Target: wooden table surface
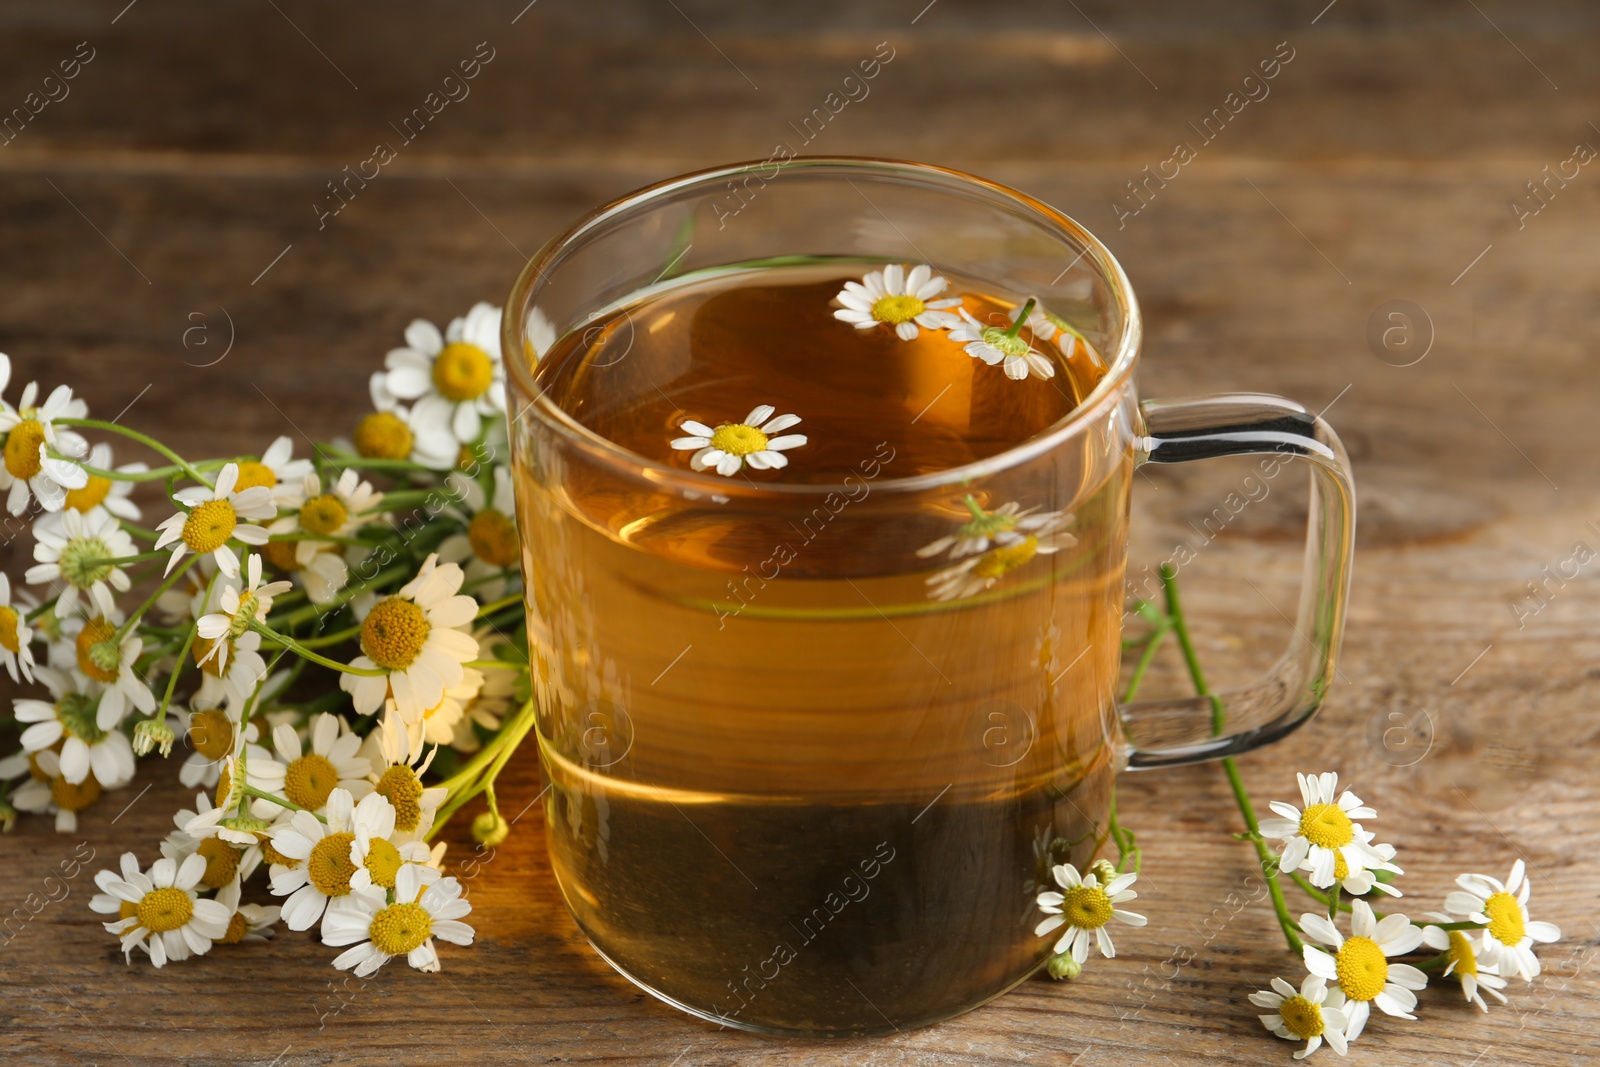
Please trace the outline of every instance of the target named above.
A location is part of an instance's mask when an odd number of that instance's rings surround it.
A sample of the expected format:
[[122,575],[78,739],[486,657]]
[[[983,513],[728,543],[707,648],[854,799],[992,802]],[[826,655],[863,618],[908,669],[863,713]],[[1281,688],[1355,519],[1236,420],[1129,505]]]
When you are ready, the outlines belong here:
[[[1339,681],[1310,727],[1242,764],[1258,802],[1293,795],[1293,770],[1335,768],[1381,811],[1382,838],[1401,847],[1410,911],[1436,909],[1456,873],[1530,864],[1536,916],[1560,923],[1567,937],[1542,951],[1547,975],[1483,1017],[1449,989],[1426,992],[1420,1022],[1375,1019],[1350,1061],[1389,1065],[1592,1064],[1600,1040],[1595,904],[1600,875],[1600,784],[1596,772],[1600,598],[1592,562],[1575,577],[1548,580],[1581,543],[1600,549],[1595,369],[1600,170],[1573,162],[1577,144],[1600,147],[1600,12],[1584,0],[1347,0],[979,3],[975,0],[743,4],[728,0],[500,0],[468,4],[39,0],[0,7],[0,114],[19,106],[64,59],[93,57],[0,149],[0,343],[25,379],[73,383],[99,414],[153,430],[192,455],[258,449],[274,436],[346,433],[365,404],[365,378],[413,315],[441,321],[483,298],[500,301],[527,255],[587,207],[659,178],[712,163],[767,156],[882,41],[894,50],[868,95],[834,116],[807,151],[923,159],[983,173],[1049,200],[1102,234],[1134,280],[1146,315],[1145,396],[1241,389],[1281,392],[1327,412],[1353,455],[1362,505],[1355,584]],[[89,872],[0,947],[0,1051],[24,1064],[620,1063],[667,1064],[1277,1064],[1293,1049],[1261,1032],[1245,994],[1302,967],[1284,951],[1268,907],[1227,904],[1254,867],[1221,773],[1211,766],[1124,779],[1123,812],[1146,846],[1141,903],[1151,922],[1068,986],[1038,980],[960,1019],[882,1040],[806,1044],[715,1029],[656,1003],[609,970],[585,944],[555,894],[536,810],[468,883],[480,940],[431,977],[396,967],[348,986],[306,934],[165,968],[128,967],[88,907]],[[1286,484],[1242,514],[1183,574],[1203,659],[1216,680],[1240,682],[1282,649],[1298,579],[1303,486]],[[183,798],[172,766],[145,760],[134,785],[63,836],[33,817],[0,841],[0,911],[10,911],[77,849],[94,849],[96,870],[129,846],[148,858]],[[1246,469],[1240,464],[1151,471],[1136,489],[1135,568],[1171,553]],[[493,54],[475,80],[334,216],[326,183],[363,161],[458,63]],[[1208,144],[1193,129],[1280,46],[1294,57]],[[1136,200],[1126,184],[1170,157],[1179,140],[1200,148],[1176,177]],[[1382,343],[1387,303],[1412,303],[1412,346]],[[526,759],[510,785],[513,811],[538,794],[538,769]],[[1163,660],[1150,684],[1180,690],[1178,664]],[[14,577],[27,565],[25,537],[2,560]],[[1547,606],[1529,615],[1531,580],[1545,580]]]

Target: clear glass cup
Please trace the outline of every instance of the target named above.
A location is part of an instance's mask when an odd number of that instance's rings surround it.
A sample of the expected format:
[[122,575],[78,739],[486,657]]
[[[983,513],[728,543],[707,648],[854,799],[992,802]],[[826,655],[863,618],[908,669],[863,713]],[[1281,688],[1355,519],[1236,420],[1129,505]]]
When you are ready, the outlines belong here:
[[[600,208],[544,247],[518,278],[504,317],[515,475],[550,855],[564,898],[590,942],[619,972],[664,1001],[719,1024],[772,1033],[818,1036],[891,1032],[948,1018],[997,996],[1039,969],[1056,938],[1035,936],[1035,898],[1056,863],[1086,864],[1106,842],[1109,787],[1115,773],[1233,755],[1282,737],[1312,716],[1327,690],[1342,630],[1350,573],[1354,501],[1348,462],[1333,431],[1299,404],[1269,395],[1239,394],[1140,403],[1133,382],[1141,335],[1137,300],[1119,264],[1089,231],[1046,204],[983,179],[928,165],[865,159],[798,159],[726,166],[662,182]],[[1102,364],[1097,384],[1069,416],[1002,453],[945,470],[897,469],[893,442],[865,443],[858,471],[829,484],[722,479],[646,459],[594,432],[592,413],[565,411],[537,377],[539,356],[583,331],[607,331],[582,368],[622,401],[641,385],[627,355],[640,324],[615,318],[638,294],[746,264],[799,262],[928,263],[1004,294],[1031,295],[1078,330]],[[1201,699],[1117,703],[1130,481],[1137,466],[1245,453],[1308,460],[1313,477],[1305,572],[1295,642],[1264,679],[1223,695],[1229,717],[1221,732]],[[1054,518],[1025,551],[994,544],[952,586],[938,577],[950,553],[916,551],[942,541],[979,505],[990,515],[1011,503]],[[859,387],[897,405],[920,405],[940,383],[883,377],[864,364]]]

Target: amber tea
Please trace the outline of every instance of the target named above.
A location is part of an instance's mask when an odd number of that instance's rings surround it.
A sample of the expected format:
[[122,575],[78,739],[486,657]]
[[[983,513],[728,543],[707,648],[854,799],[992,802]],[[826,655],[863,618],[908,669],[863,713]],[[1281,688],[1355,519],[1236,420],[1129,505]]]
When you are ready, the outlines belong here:
[[[561,888],[585,933],[618,969],[694,1012],[747,1028],[818,1033],[878,1032],[927,1022],[981,1002],[1025,976],[1049,953],[1032,899],[1055,862],[1086,862],[1104,831],[1083,813],[1101,811],[1113,766],[1112,695],[1118,664],[1127,483],[1123,455],[1041,468],[1011,481],[883,494],[881,486],[979,464],[1044,433],[1077,409],[1105,371],[1100,355],[1067,325],[1032,307],[1025,326],[1010,328],[1025,298],[950,275],[947,289],[919,303],[953,302],[914,330],[842,321],[840,294],[883,265],[832,262],[723,271],[658,287],[569,334],[540,358],[534,384],[576,423],[648,463],[688,474],[702,467],[699,493],[666,494],[655,481],[576,463],[519,481],[519,508],[529,555],[529,591],[551,851]],[[1036,354],[1022,371],[971,354],[960,338],[985,332],[997,346]]]

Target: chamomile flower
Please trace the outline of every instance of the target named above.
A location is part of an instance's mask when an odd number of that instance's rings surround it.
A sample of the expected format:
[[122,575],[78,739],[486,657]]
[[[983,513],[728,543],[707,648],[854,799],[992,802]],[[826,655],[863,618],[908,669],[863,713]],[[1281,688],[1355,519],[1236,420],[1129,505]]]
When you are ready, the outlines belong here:
[[[314,538],[270,540],[259,549],[262,556],[272,565],[302,587],[313,604],[323,605],[331,603],[348,583],[349,567],[339,544]],[[298,512],[282,516],[268,526],[269,536],[305,533]],[[303,563],[301,559],[302,552],[310,557]]]
[[1375,874],[1380,871],[1397,875],[1405,872],[1392,862],[1396,852],[1395,846],[1386,843],[1372,844],[1373,833],[1356,826],[1356,837],[1373,848],[1385,861],[1369,869],[1351,870],[1342,853],[1338,854],[1335,861],[1334,880],[1342,888],[1343,892],[1352,896],[1363,896],[1375,891],[1395,897],[1400,897],[1404,895],[1398,887],[1378,879]]
[[298,507],[304,498],[303,483],[313,466],[309,459],[293,459],[293,441],[287,436],[278,436],[258,460],[240,462],[235,491],[240,492],[256,486],[268,488],[275,503],[281,507]]
[[[74,399],[71,388],[63,384],[54,389],[44,403],[36,405],[39,390],[36,382],[30,382],[24,389],[15,409],[0,401],[0,435],[4,435],[3,460],[0,464],[0,489],[7,490],[6,506],[13,516],[26,513],[31,499],[36,498],[45,511],[59,511],[64,505],[67,492],[86,487],[89,475],[69,457],[80,457],[88,451],[87,441],[74,431],[54,425],[57,418],[85,418],[88,406],[80,399]],[[8,385],[11,369],[9,358],[0,353],[0,391]]]
[[[83,487],[70,490],[66,493],[63,507],[87,514],[97,507],[102,507],[118,518],[136,523],[141,517],[141,508],[130,498],[136,483],[130,480],[112,479],[86,472],[86,483]],[[113,468],[113,455],[111,446],[103,442],[93,444],[86,461],[86,466],[126,474],[135,474],[147,471],[149,466],[140,461]]]
[[92,771],[77,783],[69,782],[61,772],[60,759],[55,751],[45,749],[31,754],[29,779],[16,787],[9,797],[10,802],[20,811],[55,814],[54,827],[57,833],[71,833],[77,830],[77,815],[100,798],[104,789]]
[[278,763],[284,768],[276,791],[302,809],[320,813],[338,790],[360,800],[373,789],[367,778],[372,769],[369,760],[358,755],[362,741],[340,717],[322,712],[312,720],[309,732],[310,750],[304,748],[293,726],[282,722],[273,729],[272,736]]
[[417,754],[430,745],[452,745],[459,726],[466,717],[466,706],[479,694],[484,682],[484,674],[475,668],[466,668],[460,683],[446,689],[441,700],[431,708],[425,709],[420,719],[408,723],[396,710],[392,701],[387,702],[388,712],[404,723],[407,733],[410,753]]
[[397,842],[419,840],[431,829],[438,809],[448,797],[448,790],[442,786],[426,787],[420,781],[438,750],[431,746],[426,753],[413,753],[410,749],[404,724],[397,716],[387,715],[367,739],[370,748],[373,737],[377,737],[376,752],[382,762],[381,769],[373,772],[374,791],[388,800],[393,807],[395,819],[392,839]]
[[292,868],[274,864],[271,870],[271,891],[287,898],[282,905],[282,918],[290,930],[308,930],[322,918],[329,902],[351,894],[351,879],[357,869],[350,856],[358,832],[365,830],[390,807],[386,798],[371,792],[356,805],[349,791],[336,788],[327,800],[325,823],[310,811],[297,811],[271,834],[271,843],[279,854],[301,862]]
[[442,700],[446,689],[459,684],[464,675],[464,664],[478,657],[478,640],[456,628],[470,624],[477,614],[477,600],[458,593],[465,576],[457,564],[437,564],[437,554],[430,554],[415,577],[396,593],[376,602],[363,620],[360,638],[361,654],[350,663],[353,667],[384,672],[376,676],[340,672],[340,687],[351,693],[356,712],[368,715],[382,708],[386,696],[392,697],[400,714],[409,722],[420,720],[422,713]]
[[0,572],[0,661],[14,682],[24,679],[29,682],[33,681],[34,658],[32,649],[33,631],[26,621],[25,613],[17,608],[24,605],[13,603],[9,578]]
[[54,611],[61,619],[73,615],[77,609],[80,593],[89,600],[100,615],[107,616],[116,611],[112,591],[127,592],[132,582],[117,561],[135,555],[136,550],[131,539],[112,514],[101,509],[87,514],[69,509],[48,526],[36,523],[34,557],[37,563],[26,571],[25,577],[28,584],[63,583]]
[[1025,509],[1016,501],[1007,502],[991,512],[985,511],[969,493],[963,501],[972,516],[951,534],[941,537],[917,550],[918,557],[927,558],[948,552],[948,558],[955,559],[988,551],[992,548],[1018,544],[1030,534],[1071,522],[1074,516],[1058,511],[1041,511],[1036,508]]
[[515,519],[515,503],[509,467],[501,465],[493,468],[493,495],[488,497],[479,481],[457,474],[447,479],[447,487],[456,490],[467,518],[465,531],[446,538],[438,547],[441,560],[464,565],[464,573],[485,600],[497,600],[505,594],[507,570],[518,565],[520,550]]
[[962,345],[967,354],[991,366],[1000,364],[1008,379],[1024,380],[1030,377],[1045,379],[1054,378],[1056,367],[1049,359],[1032,348],[1030,344],[1019,335],[999,326],[985,326],[963,308],[960,313],[962,321],[949,331],[950,339]]
[[1357,832],[1362,829],[1356,821],[1376,817],[1375,810],[1366,806],[1349,789],[1336,796],[1338,780],[1336,772],[1326,772],[1317,776],[1296,774],[1304,806],[1303,810],[1285,802],[1273,801],[1269,805],[1279,818],[1261,819],[1260,831],[1267,839],[1288,839],[1280,856],[1280,868],[1285,871],[1306,870],[1313,885],[1326,889],[1334,884],[1337,864],[1342,857],[1347,869],[1347,876],[1356,872],[1380,868],[1388,859]]
[[[180,706],[169,707],[175,736],[185,736],[192,751],[179,768],[179,782],[189,789],[198,786],[210,788],[217,784],[221,768],[226,764],[233,752],[236,733],[240,731],[239,726],[227,712],[218,707],[200,708],[190,711]],[[257,739],[257,726],[252,722],[244,725],[242,732],[247,743],[254,743]]]
[[226,931],[214,941],[218,944],[235,944],[248,941],[259,942],[267,940],[275,933],[272,928],[279,921],[281,910],[277,905],[240,904],[242,888],[240,878],[217,891],[214,900],[229,910],[230,914]]
[[673,439],[670,446],[676,450],[694,450],[689,464],[694,471],[714,470],[722,476],[731,477],[746,465],[753,469],[777,469],[787,465],[788,459],[782,452],[807,444],[807,436],[797,434],[773,436],[801,422],[801,418],[791,414],[774,416],[775,408],[764,404],[753,409],[742,422],[721,423],[715,428],[694,420],[685,420],[679,427],[690,435]]
[[1270,1012],[1259,1016],[1262,1025],[1278,1037],[1293,1041],[1307,1041],[1306,1047],[1294,1053],[1292,1058],[1303,1059],[1316,1051],[1324,1041],[1341,1057],[1348,1051],[1345,1030],[1349,1023],[1344,1008],[1346,1002],[1344,994],[1336,988],[1330,990],[1324,979],[1315,975],[1307,975],[1298,992],[1289,982],[1276,977],[1271,980],[1272,991],[1259,991],[1248,996],[1251,1003]]
[[920,263],[909,270],[898,264],[889,264],[880,271],[871,271],[859,282],[848,280],[836,298],[844,306],[833,313],[835,318],[851,324],[859,330],[869,330],[881,325],[890,326],[903,341],[918,338],[920,327],[930,329],[946,329],[959,325],[961,319],[946,309],[959,306],[960,298],[935,299],[950,283],[941,276],[933,274],[929,266]]
[[474,929],[459,920],[471,911],[470,903],[461,896],[460,882],[431,868],[408,862],[398,870],[392,904],[380,889],[353,895],[349,906],[330,911],[322,926],[322,941],[333,946],[354,945],[333,959],[336,969],[353,969],[358,977],[369,977],[391,958],[403,955],[416,970],[434,972],[440,969],[434,938],[465,946],[473,943]]
[[[381,502],[383,494],[377,491],[354,470],[347,468],[324,493],[320,477],[315,473],[307,474],[303,480],[304,503],[300,506],[296,520],[297,529],[318,538],[336,539],[353,536],[356,530],[379,517],[374,510]],[[294,542],[296,561],[300,567],[307,567],[319,552],[327,548],[327,542],[306,539]]]
[[[483,673],[483,683],[476,695],[465,703],[463,716],[455,723],[455,732],[449,744],[460,752],[476,752],[481,746],[475,727],[480,726],[491,733],[500,727],[503,716],[514,701],[519,671],[508,668],[488,668]],[[490,639],[490,632],[486,629],[474,633],[484,647]]]
[[73,637],[72,663],[83,675],[105,687],[101,696],[97,718],[108,730],[121,722],[130,706],[148,715],[156,709],[155,697],[135,665],[143,649],[143,638],[132,631],[117,640],[124,615],[118,610],[110,615],[70,620],[63,625],[63,633]]
[[206,806],[203,795],[197,798],[197,811],[180,829],[196,838],[217,836],[236,845],[249,846],[261,843],[261,833],[271,825],[269,821],[280,817],[285,809],[272,801],[259,798],[249,799],[244,787],[264,792],[281,792],[284,775],[283,766],[275,762],[268,751],[260,746],[246,741],[243,735],[236,735],[234,752],[220,765],[212,806]]
[[1147,923],[1145,916],[1120,909],[1117,905],[1137,897],[1137,892],[1130,888],[1138,876],[1131,872],[1119,875],[1102,886],[1096,873],[1082,875],[1072,864],[1058,864],[1051,869],[1054,880],[1063,892],[1049,891],[1039,893],[1036,899],[1039,909],[1048,916],[1035,927],[1035,935],[1046,936],[1065,926],[1065,930],[1052,949],[1055,954],[1068,953],[1081,966],[1087,958],[1091,940],[1096,941],[1102,956],[1114,958],[1115,950],[1106,926],[1113,919],[1137,928]]
[[168,574],[187,551],[212,556],[221,572],[235,578],[240,574],[238,558],[228,544],[230,540],[258,546],[267,542],[269,535],[266,529],[240,520],[270,520],[278,514],[271,490],[262,484],[235,491],[240,469],[236,463],[229,463],[217,474],[215,487],[196,486],[180,490],[174,497],[188,509],[177,513],[157,526],[161,533],[154,546],[157,551],[176,541],[166,569]]
[[119,870],[103,869],[94,875],[94,883],[100,891],[92,896],[89,902],[90,909],[100,914],[118,914],[120,918],[127,918],[135,913],[135,905],[111,894],[107,887],[110,882],[127,880],[141,871],[135,853],[127,852],[121,855]]
[[193,854],[180,864],[165,858],[154,862],[148,873],[124,870],[124,877],[105,880],[104,892],[134,906],[132,915],[104,925],[106,930],[120,937],[125,955],[130,958],[134,946],[145,946],[155,967],[162,967],[169,959],[180,960],[207,952],[214,941],[225,936],[231,916],[227,906],[215,900],[199,898],[195,889],[206,869],[205,858]]
[[1533,950],[1535,942],[1550,943],[1560,939],[1561,929],[1553,923],[1530,920],[1527,904],[1531,890],[1531,880],[1527,879],[1524,862],[1518,858],[1505,882],[1484,874],[1463,874],[1456,880],[1461,889],[1448,894],[1445,903],[1446,912],[1485,925],[1479,954],[1502,975],[1518,974],[1527,982],[1541,973],[1541,965]]
[[29,752],[43,752],[61,742],[59,759],[62,777],[71,785],[83,784],[92,770],[95,778],[105,787],[115,788],[132,779],[135,767],[134,753],[127,737],[116,728],[118,720],[105,713],[100,685],[73,673],[44,667],[36,668],[37,678],[49,687],[55,702],[22,697],[15,701],[15,716],[19,723],[28,724],[21,734],[21,746]]
[[447,431],[433,427],[424,432],[424,428],[416,425],[411,408],[397,402],[386,390],[387,372],[379,371],[372,375],[370,389],[376,410],[364,416],[357,425],[353,437],[353,445],[360,455],[369,458],[411,461],[431,469],[447,470],[454,466],[460,443]]
[[[1062,318],[1046,311],[1036,298],[1031,298],[1034,304],[1025,323],[1028,330],[1039,340],[1045,342],[1054,342],[1064,357],[1070,357],[1078,344],[1083,344],[1086,352],[1093,354],[1077,330]],[[1022,306],[1014,307],[1007,312],[1008,319],[1014,324],[1022,311]]]
[[1393,913],[1377,922],[1368,903],[1359,899],[1352,902],[1350,938],[1344,937],[1326,916],[1309,913],[1301,916],[1300,928],[1310,938],[1333,951],[1307,943],[1302,951],[1309,972],[1337,985],[1348,1001],[1346,1039],[1351,1042],[1361,1034],[1374,1004],[1387,1015],[1411,1020],[1417,999],[1414,991],[1426,987],[1428,976],[1415,967],[1387,959],[1416,949],[1422,942],[1423,932],[1403,914]]
[[[1465,999],[1487,1013],[1488,1007],[1481,994],[1485,990],[1502,1004],[1508,1003],[1502,992],[1507,983],[1495,965],[1480,961],[1469,933],[1461,930],[1446,930],[1434,925],[1423,927],[1423,943],[1428,947],[1447,954],[1449,961],[1443,973],[1444,977],[1455,977],[1461,985]],[[1428,916],[1442,922],[1458,921],[1447,915],[1434,913]]]
[[248,555],[244,564],[242,589],[238,579],[223,578],[218,611],[202,615],[196,622],[196,636],[211,643],[199,661],[201,666],[216,658],[219,673],[226,671],[228,652],[256,621],[265,619],[270,611],[274,598],[292,588],[292,583],[282,580],[261,585],[262,560],[260,555]]
[[210,809],[209,799],[204,792],[196,795],[196,810],[180,809],[172,819],[178,829],[161,842],[162,856],[180,864],[191,855],[199,855],[206,860],[206,868],[198,884],[206,889],[219,890],[240,879],[249,879],[262,861],[262,850],[259,843],[242,844],[214,835],[196,838],[184,829],[197,815]]
[[375,406],[382,410],[399,401],[412,401],[411,427],[418,436],[437,439],[446,432],[459,444],[470,444],[478,438],[484,419],[504,413],[506,406],[505,379],[500,340],[501,309],[480,301],[465,316],[453,319],[443,334],[427,320],[416,319],[405,329],[406,346],[389,351],[385,361],[386,371],[371,380]]
[[[1060,512],[1044,513],[1044,521],[1027,531],[1013,530],[1018,536],[1002,540],[994,536],[994,547],[975,555],[967,555],[958,562],[937,572],[925,580],[933,600],[946,601],[970,597],[987,590],[1007,575],[1030,562],[1037,556],[1054,554],[1077,543],[1076,537],[1063,528],[1074,516]],[[923,552],[941,543],[937,541],[923,548]]]

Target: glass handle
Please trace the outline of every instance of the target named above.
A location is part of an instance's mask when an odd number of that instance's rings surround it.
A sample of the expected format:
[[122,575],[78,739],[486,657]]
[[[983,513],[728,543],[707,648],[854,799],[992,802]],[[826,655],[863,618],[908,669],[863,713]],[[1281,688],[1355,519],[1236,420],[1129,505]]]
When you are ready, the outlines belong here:
[[1207,397],[1143,402],[1137,463],[1177,463],[1228,455],[1257,454],[1302,458],[1311,464],[1311,488],[1306,551],[1301,594],[1290,648],[1265,676],[1242,688],[1217,693],[1226,706],[1228,733],[1213,733],[1211,703],[1199,697],[1134,701],[1119,708],[1129,748],[1128,769],[1172,766],[1240,754],[1283,737],[1308,720],[1320,706],[1330,686],[1343,629],[1350,585],[1355,511],[1354,488],[1347,455],[1334,431],[1320,418],[1295,402],[1267,394],[1225,394]]

